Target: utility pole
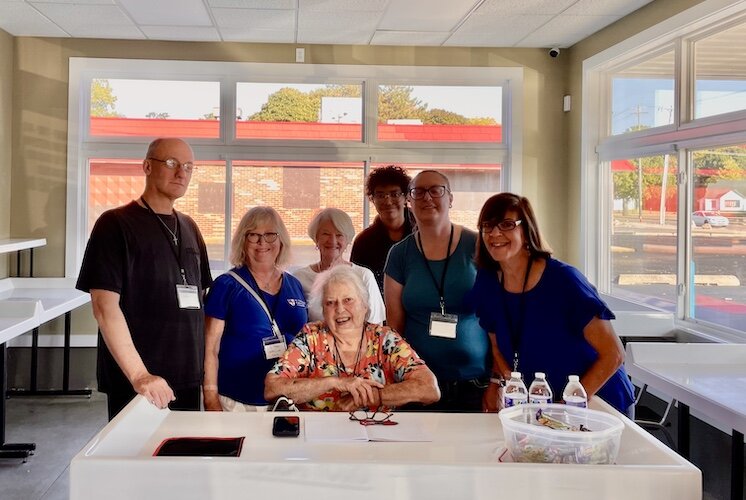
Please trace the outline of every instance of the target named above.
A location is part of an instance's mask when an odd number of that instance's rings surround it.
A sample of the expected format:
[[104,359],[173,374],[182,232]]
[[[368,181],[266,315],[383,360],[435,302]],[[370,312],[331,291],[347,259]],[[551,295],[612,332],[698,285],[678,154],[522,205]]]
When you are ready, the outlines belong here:
[[[638,176],[638,219],[641,223],[643,219],[642,213],[643,209],[642,205],[643,195],[643,186],[642,167],[641,158],[637,158]],[[638,104],[632,114],[635,114],[637,117],[637,125],[636,130],[641,130],[641,115],[648,112],[643,109],[642,105]]]

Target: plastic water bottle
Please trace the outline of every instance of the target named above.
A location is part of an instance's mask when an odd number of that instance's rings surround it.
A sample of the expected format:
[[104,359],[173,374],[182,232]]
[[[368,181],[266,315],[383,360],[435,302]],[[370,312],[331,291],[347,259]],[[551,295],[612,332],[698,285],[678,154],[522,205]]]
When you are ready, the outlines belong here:
[[587,408],[588,397],[586,392],[579,380],[579,376],[575,375],[569,375],[568,379],[568,383],[565,387],[563,393],[563,399],[565,404],[576,407]]
[[508,408],[517,405],[527,403],[528,397],[528,391],[521,377],[521,372],[511,372],[511,379],[506,385],[503,392],[503,407]]
[[536,372],[535,377],[529,388],[529,403],[547,404],[552,402],[553,393],[546,379],[545,373],[541,372]]

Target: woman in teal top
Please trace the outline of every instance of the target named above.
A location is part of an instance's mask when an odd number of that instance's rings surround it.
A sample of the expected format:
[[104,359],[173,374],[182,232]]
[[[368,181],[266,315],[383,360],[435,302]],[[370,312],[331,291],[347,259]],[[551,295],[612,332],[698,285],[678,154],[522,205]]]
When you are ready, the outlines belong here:
[[473,261],[477,237],[476,233],[450,222],[449,212],[453,199],[447,177],[435,170],[425,170],[416,176],[411,183],[408,195],[417,226],[416,231],[392,247],[386,263],[384,285],[388,325],[402,334],[436,375],[441,392],[441,401],[427,408],[432,411],[481,411],[483,394],[488,378],[489,339],[486,332],[479,324],[472,305],[465,300],[475,281],[476,271]]

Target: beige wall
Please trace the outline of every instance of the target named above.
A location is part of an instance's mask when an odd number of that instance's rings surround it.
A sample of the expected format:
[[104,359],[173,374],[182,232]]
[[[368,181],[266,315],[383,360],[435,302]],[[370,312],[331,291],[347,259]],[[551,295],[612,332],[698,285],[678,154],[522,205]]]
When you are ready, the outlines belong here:
[[[17,89],[13,106],[13,124],[17,132],[13,141],[13,188],[11,233],[17,237],[34,236],[47,237],[48,245],[36,252],[35,273],[39,276],[62,276],[64,271],[68,60],[70,56],[286,63],[294,61],[295,45],[222,43],[189,43],[36,38],[18,37],[16,41],[14,83]],[[567,88],[562,59],[550,59],[544,49],[488,49],[344,46],[306,46],[306,61],[310,63],[497,67],[502,66],[524,66],[524,159],[523,192],[535,202],[538,214],[548,239],[560,258],[565,258],[566,236],[568,228],[566,170],[567,144],[561,102],[563,91]]]
[[[13,37],[0,29],[0,239],[10,237],[11,176],[12,111],[13,53]],[[0,260],[0,278],[7,276],[7,260],[4,255]]]
[[656,0],[606,28],[578,43],[568,51],[567,65],[568,73],[568,91],[573,97],[573,110],[568,114],[564,129],[567,135],[568,153],[566,160],[568,165],[567,178],[568,192],[566,209],[571,221],[567,235],[567,251],[569,261],[577,265],[581,257],[580,224],[581,177],[580,173],[582,97],[582,64],[584,60],[697,4],[705,0]]

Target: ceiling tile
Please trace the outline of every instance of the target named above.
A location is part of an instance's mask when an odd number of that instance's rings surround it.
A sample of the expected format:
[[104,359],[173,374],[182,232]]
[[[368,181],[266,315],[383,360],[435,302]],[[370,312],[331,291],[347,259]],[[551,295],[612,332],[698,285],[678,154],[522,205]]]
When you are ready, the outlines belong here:
[[243,28],[220,28],[220,32],[224,41],[246,42],[269,43],[295,43],[295,35],[293,31],[281,30],[249,29]]
[[445,46],[513,47],[526,33],[531,33],[552,19],[552,15],[519,16],[484,16],[476,17],[472,16],[445,42]]
[[201,0],[117,0],[132,17],[137,24],[167,26],[211,26],[212,22],[205,6]]
[[624,16],[651,2],[653,0],[579,0],[562,14],[573,15],[585,15],[594,16],[609,15]]
[[78,38],[91,38],[114,39],[145,39],[144,35],[138,28],[133,25],[129,26],[117,25],[108,25],[92,23],[83,23],[70,30],[71,36]]
[[383,12],[386,8],[389,0],[299,0],[299,11],[302,15],[308,12],[322,12],[335,14],[339,12]]
[[35,4],[40,3],[47,3],[70,4],[87,4],[112,5],[116,4],[114,0],[41,0],[37,1],[31,0],[27,3]]
[[579,16],[561,15],[553,18],[539,29],[529,34],[516,45],[520,47],[568,47],[572,45],[618,20],[619,16]]
[[562,12],[579,0],[486,0],[471,16],[480,16],[485,15],[492,16],[537,15],[554,15]]
[[298,30],[297,39],[297,43],[312,44],[339,44],[362,45],[367,45],[372,35],[372,30],[368,33],[364,33],[357,29],[352,28],[334,30],[330,29],[322,30]]
[[120,26],[130,29],[136,29],[135,24],[115,5],[85,5],[38,3],[35,7],[51,20],[73,36],[84,36],[76,33],[88,32],[88,28],[94,30],[101,25],[109,27]]
[[259,9],[284,9],[295,10],[296,6],[296,0],[208,0],[208,5],[213,8],[236,8]]
[[371,41],[371,45],[379,45],[426,46],[437,46],[442,44],[450,36],[450,32],[425,32],[403,31],[382,31],[380,30],[375,32]]
[[[333,15],[323,12],[308,12],[298,18],[298,43],[362,43],[367,44],[377,27],[380,15],[369,12],[338,12]],[[324,42],[313,42],[309,39],[319,40],[323,38]],[[333,41],[337,32],[339,36],[339,41]]]
[[385,12],[378,28],[384,30],[443,32],[453,30],[465,16],[474,6],[476,0],[392,0]]
[[217,30],[212,27],[190,27],[188,28],[176,26],[140,26],[141,31],[146,35],[148,39],[159,40],[174,40],[197,41],[220,41],[220,36]]
[[215,8],[213,11],[215,21],[219,27],[242,28],[240,27],[270,30],[287,30],[292,33],[295,28],[295,12],[287,10],[233,9]]
[[0,28],[14,36],[35,36],[66,37],[70,35],[56,25],[28,4],[19,2],[5,2],[0,5]]

